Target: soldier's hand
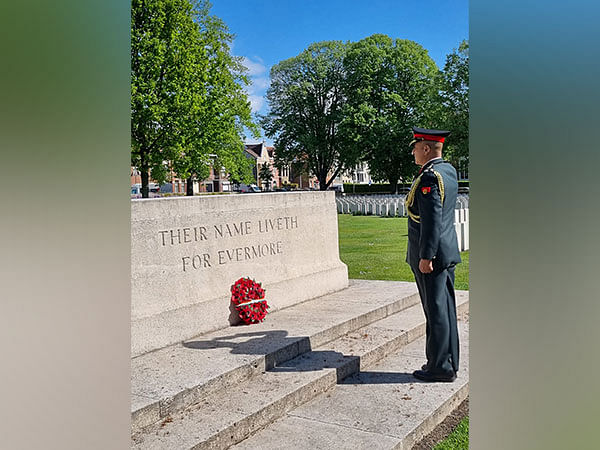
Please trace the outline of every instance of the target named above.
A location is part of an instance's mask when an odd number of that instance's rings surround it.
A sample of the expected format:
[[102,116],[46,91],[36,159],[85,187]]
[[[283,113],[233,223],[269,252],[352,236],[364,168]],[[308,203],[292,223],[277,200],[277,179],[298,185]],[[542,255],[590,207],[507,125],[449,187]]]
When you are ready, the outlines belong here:
[[433,265],[432,260],[424,259],[420,259],[419,264],[419,270],[423,273],[431,273],[433,270]]

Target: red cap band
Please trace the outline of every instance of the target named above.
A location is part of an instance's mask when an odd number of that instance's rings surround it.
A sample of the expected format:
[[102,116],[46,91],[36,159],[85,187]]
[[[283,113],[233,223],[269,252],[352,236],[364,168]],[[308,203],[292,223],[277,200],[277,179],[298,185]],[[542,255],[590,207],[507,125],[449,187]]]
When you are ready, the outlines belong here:
[[417,138],[422,138],[429,141],[434,141],[444,143],[445,141],[445,137],[436,136],[432,135],[424,134],[414,134],[414,137]]

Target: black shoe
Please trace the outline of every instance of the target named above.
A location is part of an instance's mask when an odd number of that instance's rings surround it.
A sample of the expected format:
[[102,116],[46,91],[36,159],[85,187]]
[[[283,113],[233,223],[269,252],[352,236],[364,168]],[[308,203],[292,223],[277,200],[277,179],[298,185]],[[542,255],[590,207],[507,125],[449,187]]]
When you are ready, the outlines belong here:
[[454,372],[449,373],[445,374],[435,374],[426,370],[417,370],[413,372],[413,376],[418,379],[423,381],[430,382],[452,382],[456,380],[456,373]]

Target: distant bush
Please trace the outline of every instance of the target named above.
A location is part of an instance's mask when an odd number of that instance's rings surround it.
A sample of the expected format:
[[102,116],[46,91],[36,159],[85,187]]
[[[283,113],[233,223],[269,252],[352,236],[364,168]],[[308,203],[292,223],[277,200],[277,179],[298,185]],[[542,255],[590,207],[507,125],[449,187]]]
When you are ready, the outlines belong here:
[[[391,186],[389,183],[380,183],[368,185],[369,184],[362,184],[344,183],[344,194],[369,194],[388,193],[392,193]],[[410,189],[412,183],[398,183],[398,193],[407,193]],[[459,188],[469,188],[469,180],[460,180],[458,182]]]
[[[369,184],[360,184],[344,183],[344,194],[353,194],[351,193],[361,194],[392,193],[391,185],[388,183],[380,183],[368,185]],[[406,191],[411,188],[409,183],[398,183],[398,192],[401,193]]]
[[364,184],[360,184],[344,183],[344,194],[361,193],[390,193],[390,184],[370,184],[372,185]]
[[[380,183],[368,185],[369,184],[360,184],[344,183],[344,194],[350,194],[354,193],[359,194],[392,193],[390,183]],[[407,193],[410,189],[412,183],[398,183],[398,193]],[[458,184],[460,188],[469,188],[469,180],[459,180]]]

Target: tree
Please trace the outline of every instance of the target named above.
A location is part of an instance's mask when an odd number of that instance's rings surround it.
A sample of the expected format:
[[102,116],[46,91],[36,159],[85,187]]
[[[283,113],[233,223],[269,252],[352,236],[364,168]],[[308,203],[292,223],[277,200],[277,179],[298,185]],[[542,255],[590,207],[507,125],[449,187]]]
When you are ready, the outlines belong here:
[[440,94],[440,102],[442,106],[441,126],[452,131],[445,149],[445,157],[458,167],[464,167],[468,165],[469,157],[469,147],[468,143],[469,133],[469,103],[468,99],[469,89],[469,59],[468,52],[469,46],[468,41],[463,41],[451,54],[447,55],[446,61],[442,75]]
[[433,121],[439,71],[435,63],[428,55],[426,50],[418,44],[410,40],[393,39],[385,35],[376,34],[350,45],[345,61],[347,76],[346,86],[348,99],[345,110],[345,118],[342,128],[353,144],[356,150],[362,152],[364,160],[368,162],[371,175],[376,181],[389,181],[393,193],[397,191],[398,180],[403,180],[414,174],[417,170],[409,148],[413,126],[427,127]]
[[250,122],[250,109],[240,84],[246,82],[240,62],[229,55],[228,43],[232,40],[223,23],[219,19],[209,16],[209,4],[204,0],[132,0],[131,23],[131,82],[132,88],[131,103],[132,165],[140,170],[142,178],[142,196],[147,198],[149,176],[161,184],[165,180],[170,168],[183,177],[199,176],[205,177],[211,164],[221,164],[233,172],[247,172],[247,161],[243,158],[242,125],[253,126]]
[[184,0],[132,0],[131,23],[131,136],[132,142],[131,163],[141,171],[143,197],[148,197],[148,182],[150,176],[160,183],[166,179],[167,169],[165,162],[171,158],[178,143],[177,131],[178,127],[177,119],[189,109],[186,101],[189,97],[188,90],[191,83],[189,74],[193,60],[192,54],[195,49],[189,44],[197,41],[197,27],[193,21],[191,4]]
[[251,107],[244,89],[250,82],[246,74],[247,69],[241,64],[241,58],[230,55],[230,44],[233,38],[222,21],[216,17],[204,15],[199,17],[201,46],[204,50],[204,71],[199,73],[196,83],[198,87],[197,94],[200,100],[186,119],[187,123],[184,129],[186,134],[185,145],[181,147],[173,162],[174,171],[182,178],[187,178],[187,195],[193,195],[193,180],[207,178],[209,164],[218,172],[222,167],[229,173],[232,179],[248,182],[252,179],[252,164],[244,155],[243,131],[246,126],[254,136],[258,138],[258,128],[251,118]]
[[295,167],[306,165],[309,171],[318,178],[320,190],[326,190],[340,172],[353,166],[359,158],[352,151],[340,129],[345,101],[344,87],[345,77],[343,62],[347,46],[339,41],[326,41],[312,44],[298,56],[280,62],[271,69],[271,84],[266,94],[270,110],[262,120],[262,125],[267,136],[274,139],[275,152],[278,164],[289,164]]
[[259,173],[259,177],[262,182],[266,187],[267,185],[267,190],[270,190],[271,186],[271,182],[273,179],[273,174],[271,170],[270,166],[268,162],[265,162],[260,169]]

